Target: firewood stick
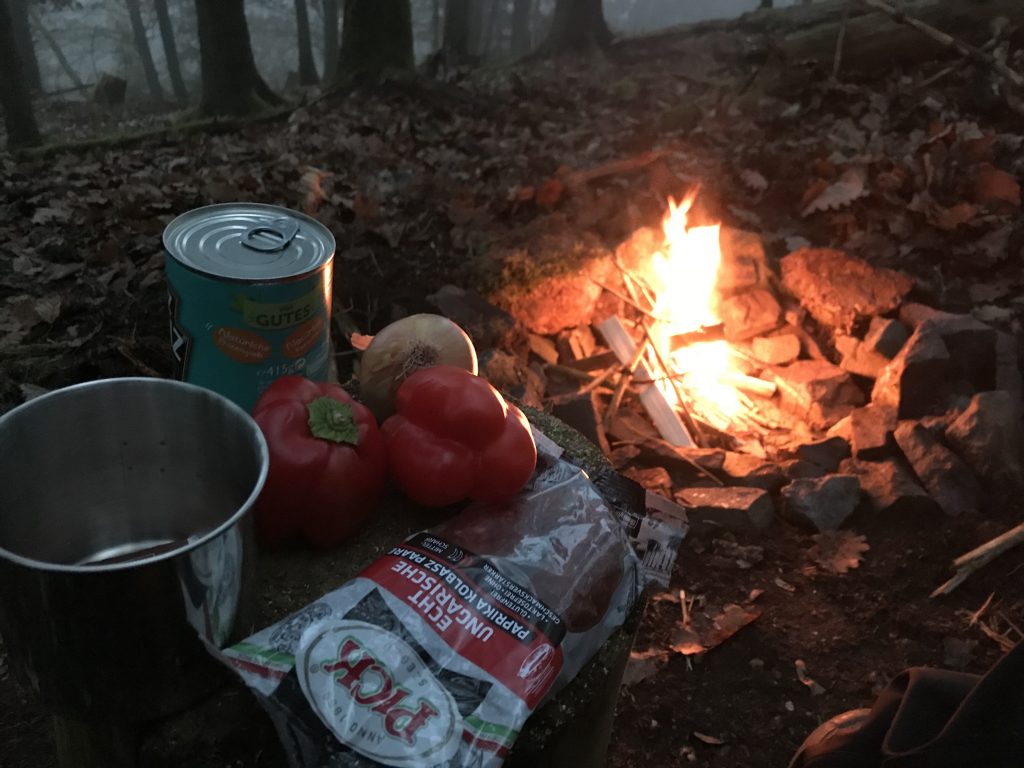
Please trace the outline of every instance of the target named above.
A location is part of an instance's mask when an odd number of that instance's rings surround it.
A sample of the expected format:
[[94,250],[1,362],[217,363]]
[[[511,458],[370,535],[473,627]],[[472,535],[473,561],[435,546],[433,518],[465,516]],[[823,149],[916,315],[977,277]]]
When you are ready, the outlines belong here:
[[753,395],[765,398],[770,398],[774,396],[777,390],[777,386],[774,382],[770,382],[762,379],[736,372],[724,374],[721,379],[726,383],[730,384],[738,389]]
[[581,387],[578,394],[584,394],[596,389],[617,372],[622,369],[622,365],[616,364],[606,369],[597,376],[593,378],[591,382]]
[[1000,555],[1024,541],[1024,522],[954,560],[952,565],[958,571],[954,576],[934,590],[930,596],[935,597],[949,594],[965,581],[973,573],[986,565]]
[[625,295],[613,288],[595,279],[591,278],[592,282],[599,287],[618,298],[634,309],[656,322],[667,322],[667,320],[658,317],[654,315],[648,310],[642,307],[636,300]]
[[937,29],[915,18],[908,16],[883,0],[859,0],[863,4],[881,12],[891,17],[894,21],[910,26],[936,42],[946,47],[954,49],[964,56],[976,62],[983,64],[999,74],[1018,88],[1024,89],[1024,76],[976,47]]
[[605,431],[609,431],[612,423],[619,409],[627,387],[631,379],[631,374],[624,374],[620,379],[609,404],[602,421],[602,426]]
[[652,349],[658,362],[664,373],[669,374],[669,380],[676,398],[679,413],[688,432],[693,436],[702,434],[697,425],[690,415],[677,382],[671,375],[671,370],[666,363],[646,324],[642,324],[646,342]]
[[833,80],[837,79],[840,70],[846,33],[849,10],[848,4],[844,9],[837,38],[836,47],[835,51],[831,76]]

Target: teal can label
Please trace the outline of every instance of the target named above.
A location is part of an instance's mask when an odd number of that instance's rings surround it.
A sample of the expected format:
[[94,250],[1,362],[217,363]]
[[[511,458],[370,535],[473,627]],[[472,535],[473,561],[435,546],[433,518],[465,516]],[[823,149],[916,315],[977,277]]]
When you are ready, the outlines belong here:
[[323,225],[307,216],[272,206],[242,204],[210,206],[192,211],[172,221],[164,234],[171,350],[177,378],[217,391],[249,411],[261,393],[275,380],[285,375],[300,375],[316,381],[327,381],[330,365],[330,324],[334,239]]

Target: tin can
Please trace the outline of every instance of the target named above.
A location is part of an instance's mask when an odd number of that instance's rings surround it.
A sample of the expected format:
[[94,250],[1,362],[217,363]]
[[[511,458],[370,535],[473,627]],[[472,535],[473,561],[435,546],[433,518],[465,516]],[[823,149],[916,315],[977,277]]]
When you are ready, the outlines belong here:
[[250,412],[261,392],[282,375],[300,375],[316,381],[327,381],[329,371],[330,325],[334,236],[320,222],[302,214],[271,205],[241,203],[212,205],[192,210],[172,220],[163,233],[170,319],[171,347],[177,378],[216,391]]

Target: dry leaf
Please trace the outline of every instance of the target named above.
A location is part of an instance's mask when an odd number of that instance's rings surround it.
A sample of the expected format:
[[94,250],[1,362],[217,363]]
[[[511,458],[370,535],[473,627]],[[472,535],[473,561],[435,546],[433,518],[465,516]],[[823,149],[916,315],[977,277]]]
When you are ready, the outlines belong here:
[[303,209],[306,213],[311,215],[316,213],[321,205],[327,198],[322,186],[322,180],[331,174],[314,167],[308,167],[300,179],[300,187],[303,192]]
[[816,534],[812,537],[815,543],[809,550],[809,556],[827,572],[838,574],[846,573],[849,569],[858,567],[863,553],[870,549],[865,537],[843,529]]
[[998,169],[988,163],[981,163],[978,167],[975,179],[975,199],[979,204],[1004,203],[1019,207],[1021,203],[1021,193],[1020,186],[1016,179],[1008,173]]
[[931,219],[934,224],[939,228],[946,231],[951,231],[964,224],[968,223],[974,219],[978,211],[977,207],[971,203],[963,202],[949,208],[937,210]]
[[350,337],[350,343],[353,348],[354,349],[361,352],[364,351],[368,348],[374,337],[373,335],[367,335],[356,333],[352,333]]
[[1015,288],[1007,281],[997,281],[999,282],[975,284],[968,286],[968,293],[972,301],[977,304],[984,304],[993,302],[1015,293]]
[[718,645],[731,637],[741,629],[760,617],[761,609],[750,607],[745,607],[735,604],[730,604],[725,606],[722,613],[713,619],[714,630],[705,639],[705,644],[710,648]]
[[549,210],[553,209],[561,199],[565,190],[563,183],[557,179],[549,179],[538,188],[535,195],[535,201],[538,206]]
[[[863,171],[857,168],[849,168],[842,174],[838,180],[821,189],[808,199],[808,195],[805,195],[805,202],[800,214],[805,217],[817,211],[833,210],[847,206],[856,200],[867,195]],[[820,184],[812,189],[818,190]]]

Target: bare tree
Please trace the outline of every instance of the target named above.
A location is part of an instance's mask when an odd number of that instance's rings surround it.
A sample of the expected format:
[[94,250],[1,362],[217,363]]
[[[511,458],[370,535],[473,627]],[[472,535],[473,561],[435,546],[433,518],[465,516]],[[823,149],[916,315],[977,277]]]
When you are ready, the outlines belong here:
[[373,78],[388,69],[413,69],[414,63],[410,0],[346,0],[338,67],[335,81],[341,83],[354,79]]
[[42,142],[34,114],[30,94],[22,70],[22,64],[18,51],[14,25],[9,8],[10,0],[0,0],[0,104],[3,108],[9,148],[38,145]]
[[136,49],[140,57],[149,90],[154,99],[163,100],[164,94],[156,71],[148,41],[147,33],[142,18],[139,0],[126,0],[131,25]]
[[332,82],[336,73],[339,48],[339,36],[338,32],[339,24],[338,0],[323,0],[322,4],[323,20],[323,39],[324,69],[323,78],[324,82]]
[[244,8],[244,0],[195,0],[197,13],[203,92],[200,107],[201,112],[210,115],[245,115],[269,104],[274,105],[283,103],[261,77],[255,65]]
[[470,57],[471,34],[470,14],[471,6],[471,0],[447,0],[445,9],[444,28],[444,34],[442,48],[446,56],[450,61],[458,63],[466,60]]
[[35,91],[42,91],[42,85],[41,76],[33,42],[27,9],[27,0],[10,0],[9,6],[18,54],[22,64],[22,73],[26,80],[26,84],[29,89]]
[[610,44],[612,37],[604,18],[601,0],[557,0],[550,30],[546,39],[538,50],[538,55],[555,55],[565,53],[589,52],[605,48]]
[[532,0],[514,0],[512,18],[511,41],[511,51],[514,56],[525,56],[532,48],[532,42],[530,24]]
[[156,13],[169,76],[175,97],[178,101],[184,103],[188,98],[187,90],[182,77],[179,59],[172,22],[168,10],[167,0],[153,0]]
[[299,64],[299,82],[303,85],[316,85],[319,81],[313,56],[308,9],[306,0],[294,0],[296,14]]

